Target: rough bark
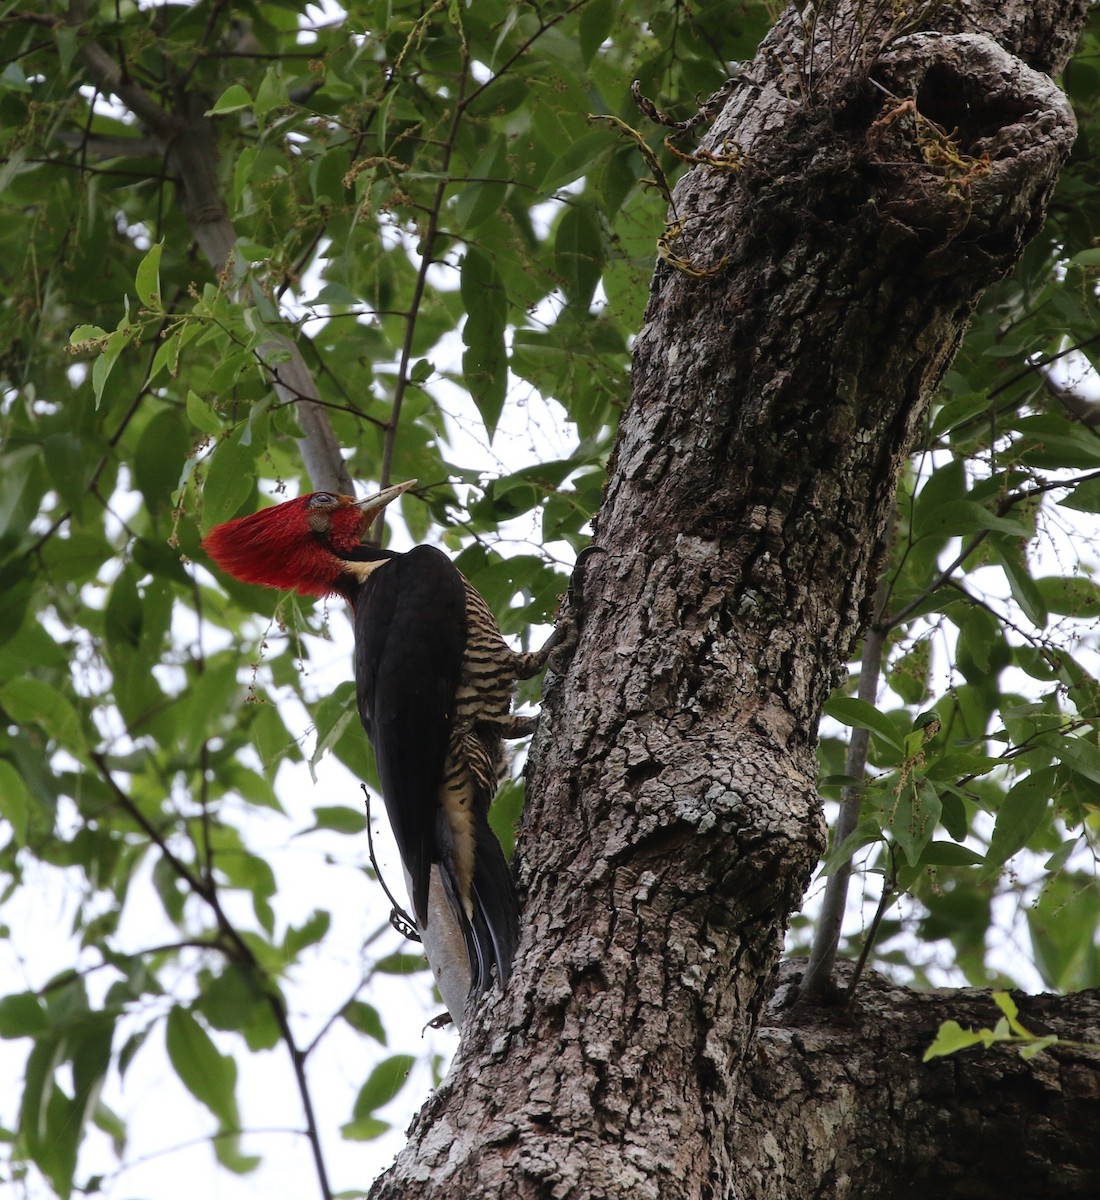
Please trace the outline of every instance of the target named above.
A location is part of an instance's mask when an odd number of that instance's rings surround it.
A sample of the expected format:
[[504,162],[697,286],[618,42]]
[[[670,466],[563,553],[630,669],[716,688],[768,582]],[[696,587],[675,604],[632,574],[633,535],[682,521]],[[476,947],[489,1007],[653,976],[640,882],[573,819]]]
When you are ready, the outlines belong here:
[[1075,130],[1068,103],[1028,62],[1058,67],[1080,28],[1084,3],[968,3],[951,10],[952,33],[934,37],[910,24],[881,25],[894,5],[823,4],[812,28],[788,10],[716,121],[707,143],[711,156],[677,186],[670,257],[656,272],[646,323],[636,342],[634,396],[620,433],[586,579],[581,641],[569,673],[548,691],[533,760],[520,853],[527,898],[517,970],[507,992],[474,1015],[451,1074],[414,1123],[409,1146],[371,1195],[672,1198],[758,1194],[735,1127],[745,1066],[757,1063],[757,1032],[786,926],[824,842],[813,760],[818,711],[866,618],[877,570],[872,553],[914,432],[983,288],[1010,268],[1035,231]]
[[[1071,1198],[1100,1196],[1100,1053],[1062,1044],[1027,1061],[1007,1044],[923,1063],[923,1054],[944,1020],[953,1019],[968,1028],[993,1028],[1001,1014],[984,991],[967,989],[911,992],[872,975],[861,983],[858,1002],[850,1013],[792,1005],[803,963],[787,963],[761,1029],[739,1102],[735,1140],[741,1196],[762,1200],[811,1200],[888,1195],[894,1200],[998,1200],[1005,1197]],[[1100,994],[1093,992],[1067,997],[1016,995],[1022,1025],[1034,1033],[1100,1045]]]

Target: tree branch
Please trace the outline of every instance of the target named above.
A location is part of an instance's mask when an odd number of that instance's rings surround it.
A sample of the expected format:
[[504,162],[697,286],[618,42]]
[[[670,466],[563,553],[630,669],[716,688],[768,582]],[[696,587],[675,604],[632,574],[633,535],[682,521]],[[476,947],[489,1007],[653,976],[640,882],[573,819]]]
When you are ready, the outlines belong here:
[[[570,668],[543,701],[518,848],[526,917],[514,973],[504,996],[489,996],[471,1017],[453,1070],[413,1126],[410,1143],[373,1197],[575,1196],[693,1198],[741,1193],[738,1164],[729,1153],[735,1109],[791,909],[798,904],[824,840],[815,790],[815,731],[822,704],[866,621],[879,567],[873,551],[892,506],[898,475],[979,294],[1010,267],[1035,231],[1075,130],[1066,97],[984,36],[915,34],[888,43],[896,6],[834,0],[811,38],[799,7],[787,8],[750,69],[755,86],[735,89],[707,139],[714,152],[676,185],[675,254],[659,265],[634,351],[633,399],[620,427],[586,584],[586,618]],[[966,125],[966,152],[983,165],[963,196],[922,153],[914,121],[888,121],[870,75],[896,97],[936,93],[944,126]],[[1030,39],[1038,26],[1033,5],[1012,4],[1010,32]]]
[[305,1133],[310,1146],[322,1200],[333,1200],[306,1070],[306,1054],[297,1045],[281,993],[257,959],[247,941],[229,919],[221,905],[215,878],[212,873],[204,877],[197,874],[172,851],[164,836],[118,783],[104,755],[93,751],[89,756],[120,807],[134,820],[192,893],[207,905],[214,917],[220,934],[218,949],[249,970],[257,979],[289,1053],[305,1120]]
[[[800,986],[805,999],[822,1000],[834,993],[833,974],[848,894],[852,863],[851,856],[828,877],[820,911],[817,917],[809,961]],[[891,581],[884,570],[877,586],[873,606],[873,619],[863,641],[857,697],[873,706],[877,701],[889,628],[882,622]],[[849,785],[842,789],[840,805],[832,836],[833,847],[839,847],[854,832],[859,822],[863,793],[863,785]],[[866,770],[871,733],[866,728],[857,727],[852,730],[845,758],[845,776],[862,780]]]
[[[838,1010],[793,1007],[803,963],[791,960],[780,968],[779,988],[760,1029],[732,1144],[742,1200],[819,1200],[824,1196],[890,1196],[902,1200],[980,1200],[1000,1196],[1079,1200],[1100,1194],[1100,1054],[1063,1044],[1025,1061],[1009,1046],[969,1050],[925,1063],[922,1057],[945,1019],[969,1028],[993,1027],[1000,1015],[986,990],[909,991],[873,974],[865,978],[850,1019]],[[1015,995],[1022,1023],[1031,1031],[1094,1043],[1100,1035],[1100,996],[1087,992],[1067,997]],[[838,965],[842,983],[851,974],[851,964]]]
[[[429,270],[435,261],[434,254],[441,213],[447,190],[451,183],[449,169],[464,111],[463,98],[467,84],[470,66],[468,53],[464,46],[462,67],[458,77],[458,91],[439,170],[439,179],[428,215],[428,222],[422,241],[423,249],[406,318],[390,420],[384,438],[382,460],[379,475],[379,486],[384,488],[390,484],[393,457],[403,401],[409,382],[409,371],[416,327]],[[374,526],[373,537],[380,542],[385,518],[380,512]]]
[[[181,94],[175,112],[168,112],[145,89],[125,78],[120,67],[97,42],[84,40],[77,54],[98,88],[116,95],[135,115],[160,148],[179,187],[181,206],[194,236],[217,277],[226,274],[237,236],[221,194],[219,157],[212,122],[203,112],[206,106],[202,98],[188,91]],[[289,358],[270,369],[278,399],[295,401],[298,419],[305,436],[298,442],[304,464],[315,489],[354,494],[354,487],[326,413],[316,402],[318,389],[295,341],[281,335],[261,349],[266,353],[287,352]]]

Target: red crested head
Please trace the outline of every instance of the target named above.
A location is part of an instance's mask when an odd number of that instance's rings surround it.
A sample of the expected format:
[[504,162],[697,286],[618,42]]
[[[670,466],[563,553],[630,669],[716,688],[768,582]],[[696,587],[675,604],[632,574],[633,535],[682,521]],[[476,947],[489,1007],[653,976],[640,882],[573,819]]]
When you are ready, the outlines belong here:
[[323,596],[342,591],[341,581],[347,574],[347,563],[362,546],[362,540],[377,515],[394,499],[416,483],[412,479],[356,502],[355,498],[317,491],[214,527],[202,540],[202,546],[222,570],[247,583],[294,591],[304,595]]

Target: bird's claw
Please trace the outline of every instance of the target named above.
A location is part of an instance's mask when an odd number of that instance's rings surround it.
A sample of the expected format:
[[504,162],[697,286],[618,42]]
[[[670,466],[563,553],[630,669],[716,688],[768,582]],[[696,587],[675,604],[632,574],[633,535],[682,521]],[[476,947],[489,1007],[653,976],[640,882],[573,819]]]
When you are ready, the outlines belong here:
[[566,670],[579,642],[579,629],[576,619],[571,610],[559,619],[546,659],[546,667],[556,675],[563,675]]
[[570,580],[567,593],[567,606],[564,613],[560,616],[553,634],[544,650],[546,654],[546,664],[549,670],[558,675],[564,674],[569,662],[578,645],[580,630],[579,615],[583,612],[585,567],[589,558],[596,553],[605,553],[601,547],[590,545],[579,552]]

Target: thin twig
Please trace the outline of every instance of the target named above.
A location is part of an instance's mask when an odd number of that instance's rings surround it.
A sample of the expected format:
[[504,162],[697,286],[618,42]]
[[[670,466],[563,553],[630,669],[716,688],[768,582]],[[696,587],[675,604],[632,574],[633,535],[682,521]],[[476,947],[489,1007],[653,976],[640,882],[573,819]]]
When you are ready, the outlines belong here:
[[392,910],[388,921],[394,929],[408,940],[420,942],[420,938],[416,931],[416,924],[390,890],[375,855],[371,824],[371,803],[369,790],[365,783],[359,784],[364,795],[367,823],[366,827],[369,858],[377,879],[391,905]]
[[[378,484],[381,489],[389,486],[398,427],[404,396],[409,384],[409,372],[417,323],[430,269],[434,262],[434,248],[440,225],[440,218],[447,190],[451,182],[449,171],[459,129],[465,110],[463,100],[469,77],[470,62],[468,50],[463,42],[463,59],[458,81],[458,94],[439,169],[440,173],[423,240],[424,247],[415,281],[403,338],[389,424],[384,439]],[[385,516],[381,511],[375,521],[371,536],[377,542],[381,541]]]
[[859,957],[844,994],[844,1008],[850,1008],[853,1002],[856,990],[871,950],[875,943],[880,925],[887,909],[896,897],[896,866],[894,859],[896,846],[887,842],[887,850],[891,858],[891,868],[888,874],[884,873],[882,890],[875,914],[864,940]]
[[[314,1051],[346,1009],[349,1004],[356,999],[359,993],[373,978],[375,971],[373,967],[362,976],[354,989],[344,1002],[330,1015],[303,1051],[303,1058],[308,1058]],[[391,924],[388,920],[377,927],[374,932],[364,939],[360,950],[364,950],[384,934],[393,929]]]
[[[822,999],[833,985],[832,979],[848,894],[852,863],[851,856],[828,877],[820,913],[816,921],[809,962],[800,986],[800,994],[807,999]],[[861,659],[858,698],[873,705],[877,696],[889,626],[882,618],[891,582],[888,572],[884,571],[877,585],[874,602],[874,619],[864,641]],[[833,846],[840,846],[858,826],[863,790],[862,784],[851,784],[842,790],[840,805],[833,833]],[[862,780],[866,769],[869,746],[869,731],[861,726],[852,730],[845,761],[845,773],[849,778]],[[894,522],[892,516],[888,528],[893,530]]]
[[[204,115],[207,104],[191,92],[178,91],[173,112],[165,109],[153,95],[127,77],[112,57],[96,41],[83,42],[78,55],[97,86],[116,95],[159,143],[173,175],[185,185],[179,191],[181,206],[192,233],[216,275],[221,276],[227,268],[237,236],[221,192],[217,145],[210,118]],[[306,468],[315,487],[346,493],[353,491],[351,479],[326,413],[314,403],[319,391],[295,341],[278,333],[264,349],[287,351],[289,358],[270,370],[277,396],[298,400],[297,417],[305,435],[298,443]],[[73,6],[74,24],[79,13],[79,6]]]
[[247,967],[264,985],[262,990],[290,1056],[306,1123],[305,1133],[311,1148],[322,1200],[333,1200],[320,1140],[319,1128],[305,1071],[305,1054],[296,1043],[283,999],[246,941],[224,912],[213,876],[206,880],[197,875],[170,848],[164,835],[147,817],[118,783],[104,755],[95,751],[89,755],[118,804],[143,830],[177,875],[193,893],[209,906],[222,938],[218,947],[234,961]]

